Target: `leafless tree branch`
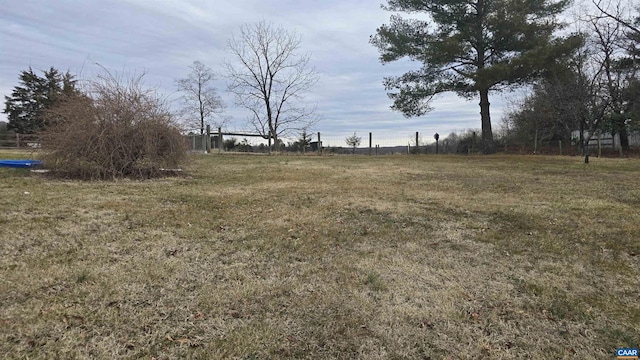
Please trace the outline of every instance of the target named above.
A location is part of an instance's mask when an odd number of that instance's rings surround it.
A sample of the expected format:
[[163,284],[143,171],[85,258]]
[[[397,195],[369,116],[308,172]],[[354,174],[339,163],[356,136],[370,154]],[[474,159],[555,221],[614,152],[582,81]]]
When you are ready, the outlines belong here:
[[640,36],[640,28],[636,26],[629,20],[624,18],[622,14],[622,10],[619,2],[616,7],[616,11],[615,14],[608,10],[609,4],[606,6],[604,6],[602,0],[592,0],[593,3],[600,12],[606,17],[614,20],[629,30],[636,34],[636,36]]
[[[181,116],[186,117],[186,123],[190,125],[196,123],[199,127],[202,135],[204,132],[206,121],[211,121],[211,125],[215,127],[222,127],[228,118],[221,116],[225,106],[216,89],[211,86],[215,80],[215,76],[212,70],[196,59],[190,67],[191,71],[187,78],[177,79],[175,81],[177,88],[182,94]],[[197,117],[197,121],[193,118]]]
[[308,128],[310,124],[318,121],[315,108],[309,108],[303,105],[304,96],[318,81],[318,74],[309,64],[310,58],[308,54],[299,54],[301,41],[300,36],[283,28],[264,22],[242,26],[239,33],[228,41],[228,49],[234,61],[225,63],[226,75],[229,81],[228,90],[234,94],[236,104],[249,110],[252,115],[249,122],[259,133],[278,144],[277,138],[292,131]]

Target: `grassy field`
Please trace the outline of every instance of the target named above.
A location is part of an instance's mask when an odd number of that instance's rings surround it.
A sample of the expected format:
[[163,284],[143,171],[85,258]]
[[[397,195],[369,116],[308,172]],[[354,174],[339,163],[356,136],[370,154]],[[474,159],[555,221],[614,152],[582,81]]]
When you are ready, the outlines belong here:
[[[616,348],[640,345],[640,161],[636,159],[592,159],[588,166],[578,157],[436,156],[254,156],[202,155],[195,157],[186,176],[152,181],[80,182],[52,180],[24,171],[0,168],[0,357],[11,358],[276,359],[280,358],[397,359],[511,359],[612,359]],[[25,156],[4,151],[0,158]]]

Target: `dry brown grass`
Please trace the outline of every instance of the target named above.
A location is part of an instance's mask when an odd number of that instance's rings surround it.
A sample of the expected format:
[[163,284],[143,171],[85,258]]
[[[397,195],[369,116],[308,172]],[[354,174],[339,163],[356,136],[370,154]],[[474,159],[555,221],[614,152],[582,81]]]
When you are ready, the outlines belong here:
[[[208,156],[195,158],[189,177],[149,181],[83,182],[55,181],[0,167],[0,197],[3,201],[0,223],[0,354],[8,358],[228,358],[251,359],[274,358],[415,359],[468,358],[613,358],[615,347],[637,346],[640,339],[640,161],[596,159],[587,167],[576,157],[436,157],[432,156],[356,157]],[[1,157],[20,157],[6,152]]]

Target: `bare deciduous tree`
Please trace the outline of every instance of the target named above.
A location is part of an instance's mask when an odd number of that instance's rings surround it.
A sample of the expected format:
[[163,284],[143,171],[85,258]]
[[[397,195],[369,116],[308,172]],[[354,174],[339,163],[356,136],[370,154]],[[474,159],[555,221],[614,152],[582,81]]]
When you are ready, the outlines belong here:
[[[593,3],[600,12],[602,17],[610,18],[626,28],[628,30],[637,37],[640,36],[640,22],[639,24],[637,18],[634,25],[634,20],[630,19],[630,16],[624,16],[623,14],[626,10],[622,5],[620,1],[614,4],[610,1],[596,0],[592,0]],[[614,11],[610,10],[611,6],[615,8]],[[640,6],[637,6],[637,10],[640,11]]]
[[[188,118],[187,123],[191,123],[197,115],[200,134],[204,134],[205,125],[205,121],[210,119],[216,115],[220,115],[224,109],[224,103],[217,93],[216,89],[211,86],[213,81],[215,81],[215,76],[212,70],[201,62],[196,60],[190,67],[191,71],[187,78],[180,79],[176,79],[175,82],[178,89],[182,94],[181,98],[182,102],[181,113]],[[217,120],[212,121],[212,125],[216,127],[223,126],[226,121],[225,118],[218,116]]]
[[565,64],[556,68],[534,86],[532,94],[524,99],[518,110],[509,113],[512,140],[534,140],[535,145],[540,140],[566,140],[574,130],[579,129],[579,137],[571,140],[579,144],[584,154],[588,154],[588,145],[591,138],[602,131],[619,136],[621,149],[629,149],[628,132],[636,116],[633,109],[633,100],[627,95],[637,81],[638,66],[630,50],[627,37],[628,33],[621,22],[606,16],[587,14],[585,20],[577,23],[589,26],[584,30],[585,42],[582,48]]
[[235,96],[236,104],[251,111],[250,123],[259,133],[278,146],[278,137],[289,132],[305,129],[317,121],[314,108],[307,108],[303,102],[304,95],[318,80],[317,72],[309,64],[310,58],[309,54],[300,54],[301,39],[299,35],[263,21],[253,25],[245,25],[240,28],[240,32],[228,41],[228,48],[235,62],[226,62],[225,66],[229,84],[228,88]]

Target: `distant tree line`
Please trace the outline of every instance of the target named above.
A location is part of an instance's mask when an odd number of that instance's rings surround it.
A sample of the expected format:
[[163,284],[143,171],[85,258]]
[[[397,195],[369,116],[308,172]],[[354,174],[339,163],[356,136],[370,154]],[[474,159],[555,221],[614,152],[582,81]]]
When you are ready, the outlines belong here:
[[[640,7],[625,10],[621,3],[594,3],[598,11],[575,22],[583,26],[570,33],[559,17],[570,5],[570,0],[424,0],[387,0],[384,9],[395,12],[388,25],[380,26],[370,42],[379,49],[381,62],[386,63],[408,58],[422,66],[401,76],[385,78],[384,84],[393,102],[392,108],[409,117],[423,115],[432,110],[432,100],[439,94],[451,91],[467,99],[479,98],[481,126],[476,144],[485,154],[496,151],[500,142],[571,141],[585,149],[591,135],[600,130],[619,135],[623,148],[628,149],[628,133],[638,128],[640,43]],[[499,139],[495,139],[490,114],[489,96],[517,88],[531,90],[528,96],[507,113]],[[571,133],[579,129],[579,136],[573,140]]]
[[[582,36],[584,40],[582,45],[563,62],[549,69],[542,78],[532,84],[532,91],[504,116],[503,123],[503,135],[506,141],[515,144],[542,144],[562,142],[579,146],[585,152],[590,138],[599,131],[619,136],[621,149],[629,150],[629,133],[640,131],[640,30],[640,6],[633,18],[625,18],[619,13],[615,16],[608,16],[601,13],[583,17],[579,23],[585,26]],[[576,129],[580,134],[574,136]]]

